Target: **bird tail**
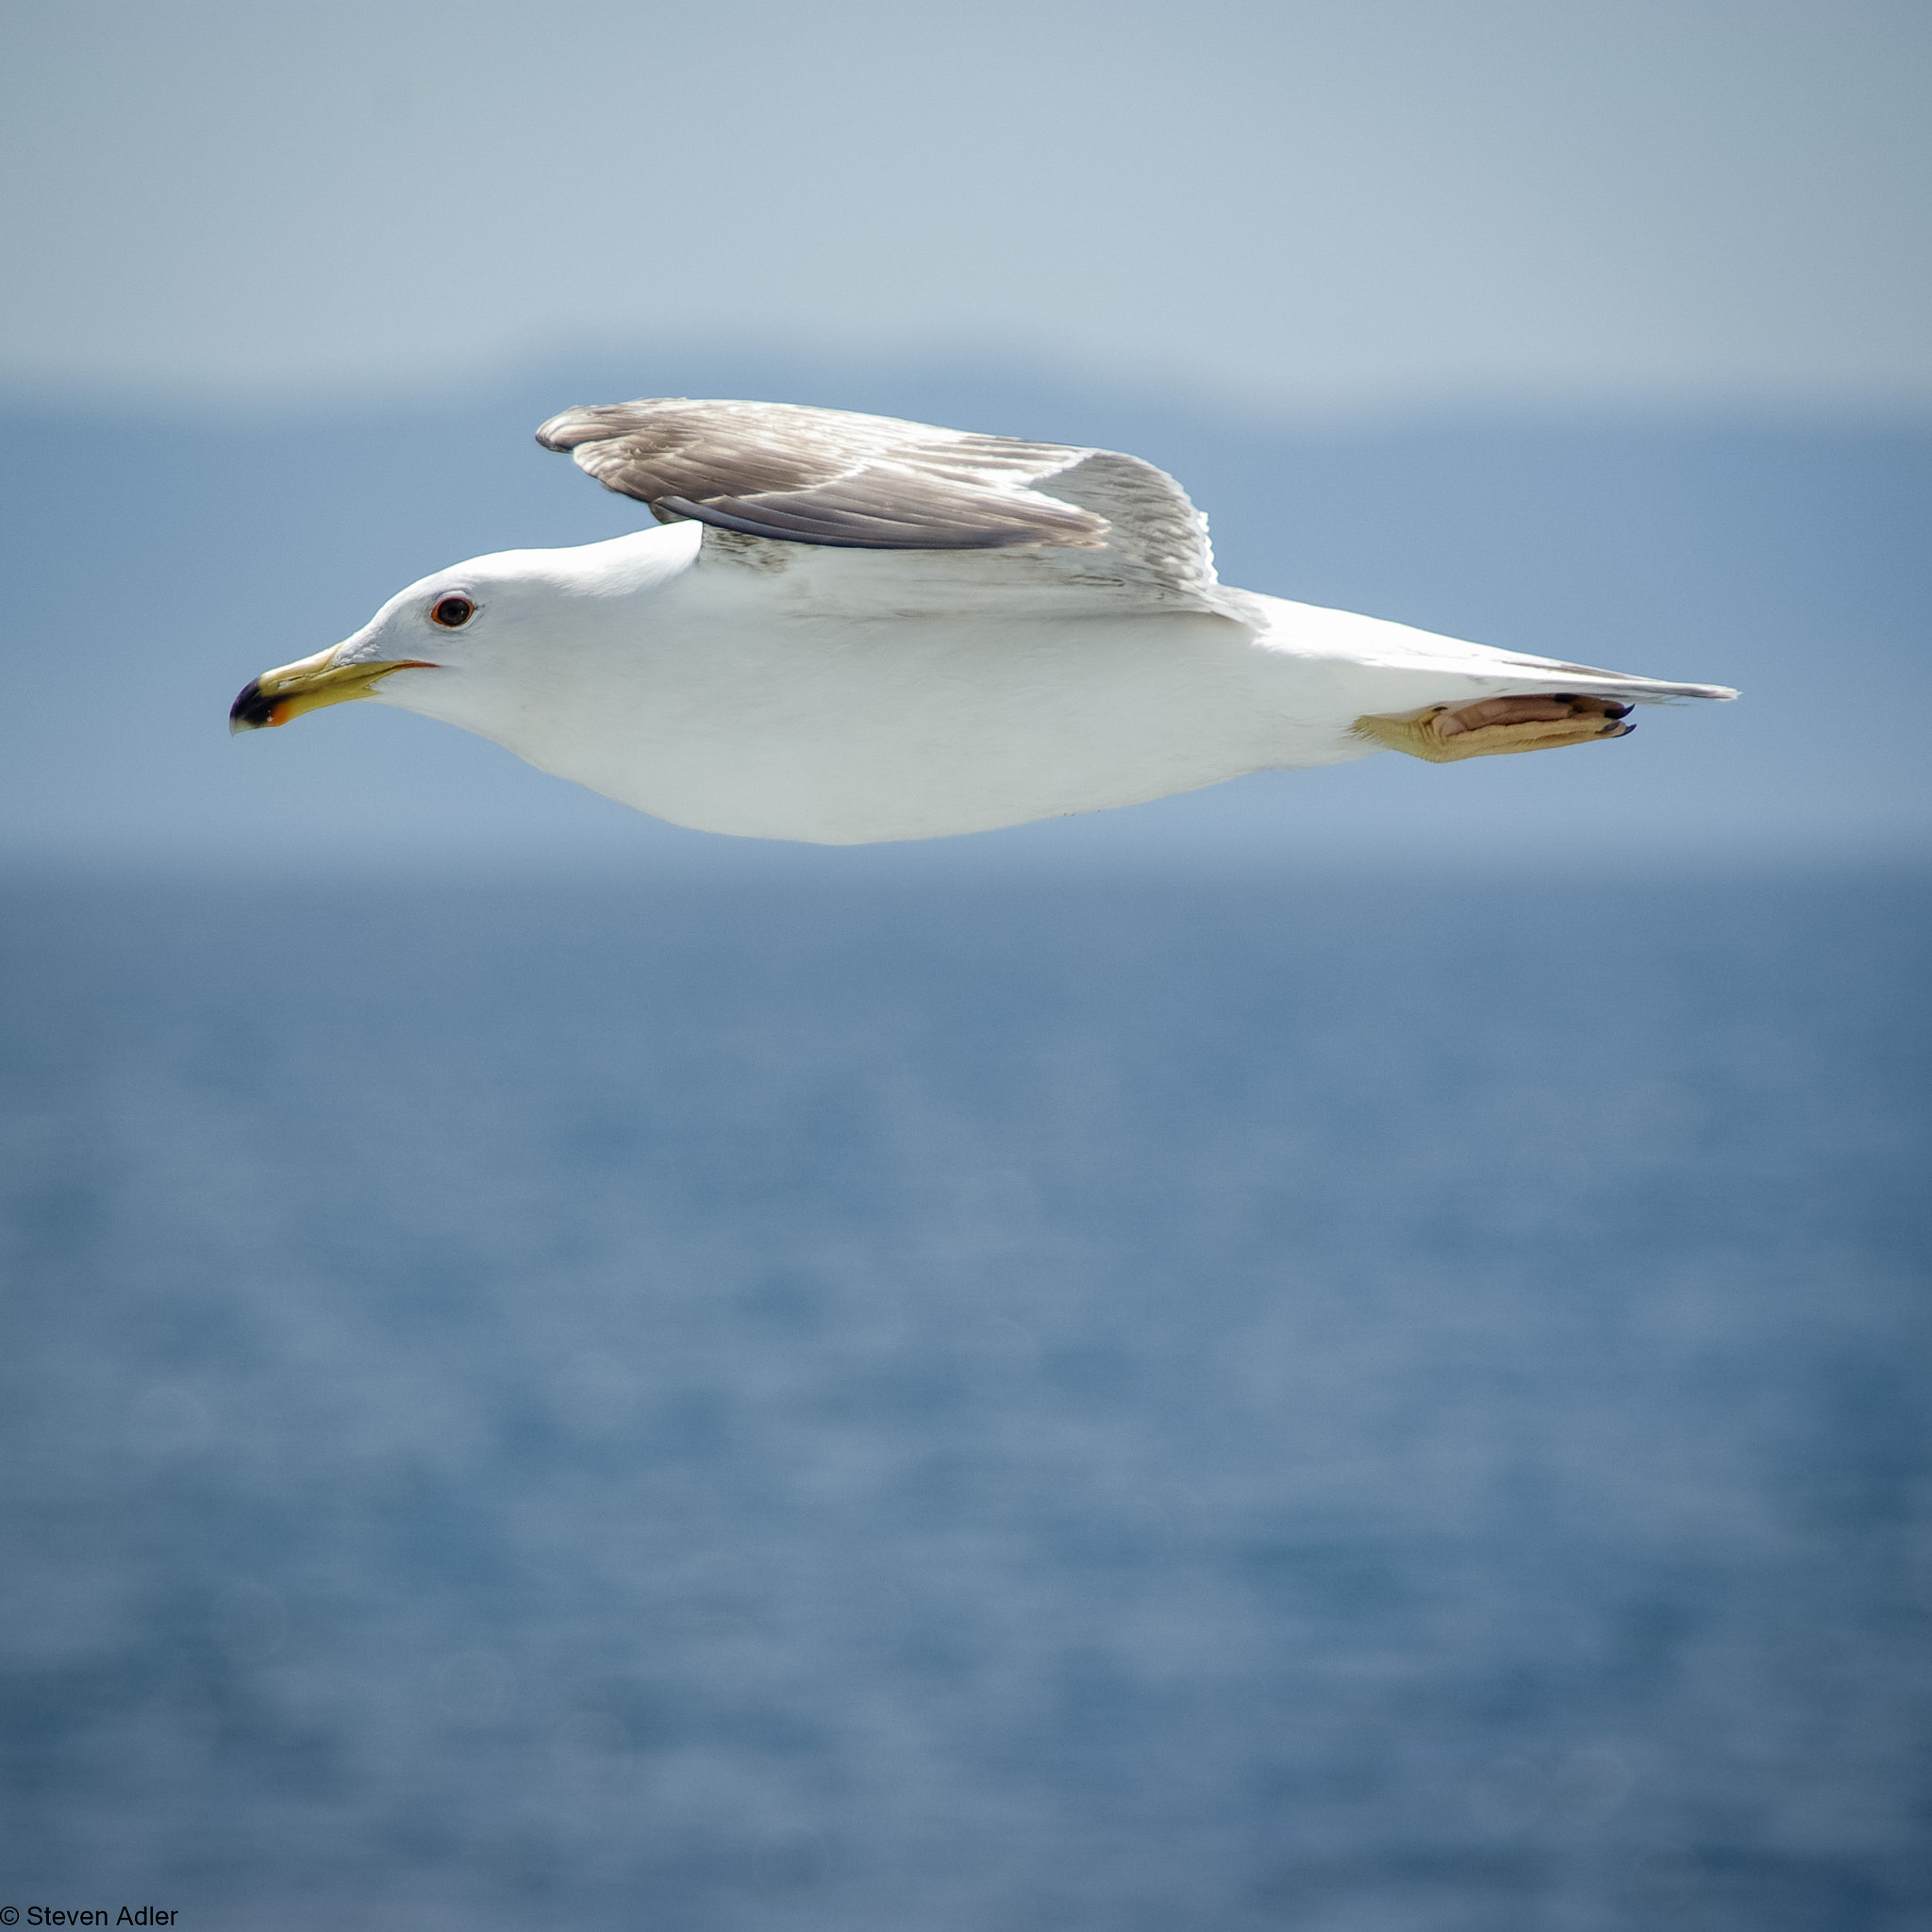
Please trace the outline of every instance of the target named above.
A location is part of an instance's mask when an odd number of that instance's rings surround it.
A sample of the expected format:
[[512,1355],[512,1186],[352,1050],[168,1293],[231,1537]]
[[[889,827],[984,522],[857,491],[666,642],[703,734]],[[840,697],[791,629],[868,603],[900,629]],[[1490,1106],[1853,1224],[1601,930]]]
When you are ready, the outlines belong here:
[[1271,606],[1270,641],[1291,653],[1371,672],[1376,691],[1391,701],[1362,708],[1390,711],[1456,699],[1562,692],[1597,695],[1635,704],[1657,705],[1693,700],[1729,701],[1740,695],[1734,688],[1661,680],[1593,666],[1493,648],[1351,613],[1266,599]]

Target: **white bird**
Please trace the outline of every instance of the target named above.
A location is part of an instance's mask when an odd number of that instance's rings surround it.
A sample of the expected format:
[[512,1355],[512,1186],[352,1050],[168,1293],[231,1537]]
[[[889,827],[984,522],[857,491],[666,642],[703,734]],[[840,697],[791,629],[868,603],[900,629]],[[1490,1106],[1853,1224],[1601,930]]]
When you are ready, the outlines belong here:
[[500,552],[434,573],[392,597],[355,637],[251,681],[231,708],[231,729],[259,728],[348,698],[369,697],[476,731],[541,768],[670,822],[712,832],[839,844],[947,836],[1152,800],[1264,770],[1330,765],[1391,748],[1438,762],[1623,737],[1632,704],[1735,697],[1725,687],[1669,683],[1466,643],[1398,625],[1236,590],[1217,581],[1204,520],[1173,478],[1136,458],[798,406],[664,398],[563,411],[537,432],[605,486],[645,503],[662,525],[583,547]]

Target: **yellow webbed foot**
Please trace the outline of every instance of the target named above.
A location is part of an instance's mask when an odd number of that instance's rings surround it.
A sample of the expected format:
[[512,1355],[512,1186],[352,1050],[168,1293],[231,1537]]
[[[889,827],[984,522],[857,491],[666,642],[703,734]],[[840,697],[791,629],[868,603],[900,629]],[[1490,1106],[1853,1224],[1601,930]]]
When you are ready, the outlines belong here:
[[1603,696],[1555,694],[1491,699],[1458,707],[1438,705],[1400,716],[1365,716],[1356,719],[1353,730],[1385,746],[1435,763],[1486,756],[1539,750],[1628,735],[1635,727],[1624,721],[1631,708]]

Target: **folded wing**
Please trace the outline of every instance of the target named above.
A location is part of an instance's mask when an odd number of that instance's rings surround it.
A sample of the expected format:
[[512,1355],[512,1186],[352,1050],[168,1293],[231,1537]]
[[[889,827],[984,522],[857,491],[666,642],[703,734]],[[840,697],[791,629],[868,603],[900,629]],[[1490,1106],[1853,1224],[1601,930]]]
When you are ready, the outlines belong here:
[[[1206,522],[1172,477],[1138,458],[1110,452],[974,434],[879,417],[790,405],[667,398],[566,409],[537,431],[543,447],[564,452],[606,488],[643,502],[661,522],[691,519],[745,539],[833,550],[956,554],[878,577],[878,570],[820,569],[809,574],[890,598],[887,587],[984,595],[995,602],[1033,591],[1119,607],[1220,610]],[[743,549],[708,541],[706,558],[724,563]]]

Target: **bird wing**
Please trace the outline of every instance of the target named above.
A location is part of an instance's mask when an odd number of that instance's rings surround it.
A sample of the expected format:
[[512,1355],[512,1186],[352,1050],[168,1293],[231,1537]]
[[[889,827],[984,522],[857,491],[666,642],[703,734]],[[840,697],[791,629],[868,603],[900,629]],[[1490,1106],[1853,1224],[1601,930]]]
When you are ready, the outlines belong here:
[[[934,595],[968,593],[999,601],[1038,591],[1060,602],[1222,611],[1205,521],[1172,477],[1139,458],[1106,451],[969,433],[892,419],[801,406],[667,398],[569,408],[538,429],[539,443],[564,452],[607,489],[641,500],[661,522],[693,519],[708,525],[705,561],[797,562],[757,553],[767,543],[837,550],[954,554],[897,572],[821,568],[807,575],[835,578],[847,594],[872,584],[877,595],[901,607],[924,581]],[[719,532],[761,541],[757,549],[711,540]]]

